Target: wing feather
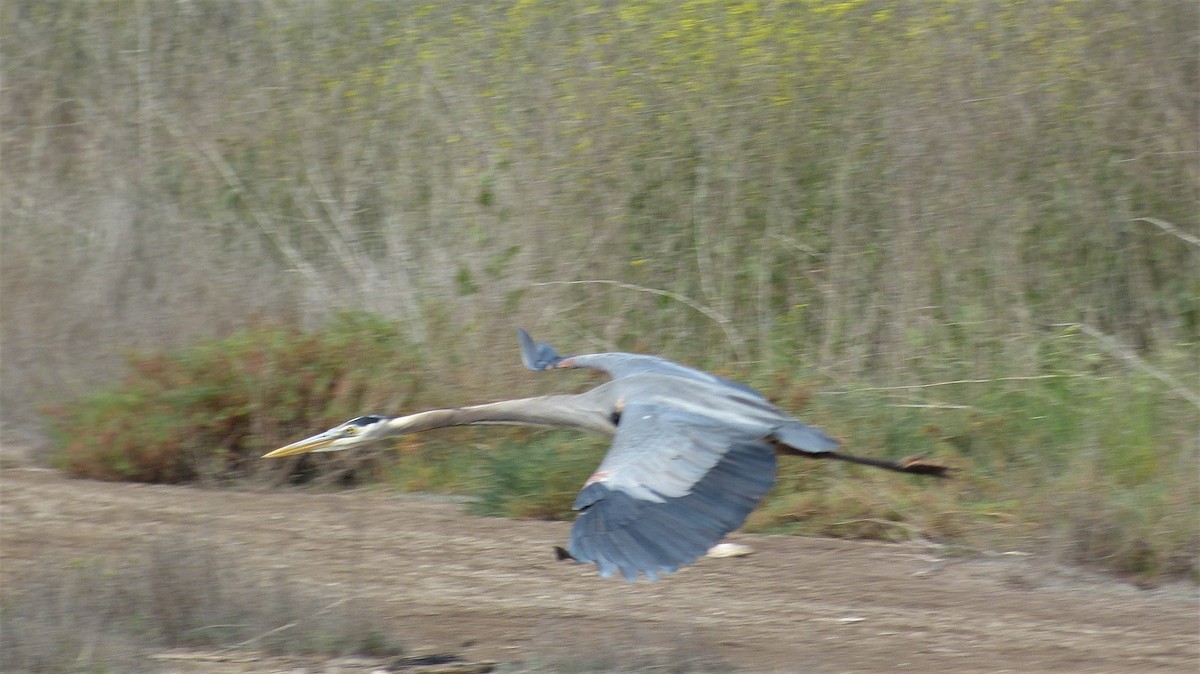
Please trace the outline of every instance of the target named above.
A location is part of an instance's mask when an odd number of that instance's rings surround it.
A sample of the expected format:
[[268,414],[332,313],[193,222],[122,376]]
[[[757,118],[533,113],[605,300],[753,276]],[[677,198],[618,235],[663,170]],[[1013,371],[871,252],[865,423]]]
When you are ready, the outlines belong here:
[[625,409],[614,443],[597,473],[600,477],[583,488],[574,505],[581,512],[572,529],[568,550],[577,561],[598,564],[602,576],[620,572],[627,580],[635,580],[640,573],[651,580],[702,557],[709,548],[742,523],[775,481],[775,452],[763,438],[770,430],[732,427],[712,420],[698,420],[696,414],[653,405],[633,404]]
[[529,370],[540,371],[563,367],[585,367],[604,371],[615,379],[648,372],[671,375],[688,379],[726,386],[748,395],[760,402],[765,403],[765,396],[743,383],[682,365],[657,356],[616,352],[591,354],[563,357],[550,344],[534,340],[523,328],[517,328],[522,361]]
[[633,493],[643,493],[648,490],[660,497],[680,497],[690,492],[692,486],[706,475],[727,454],[734,443],[758,441],[770,435],[775,427],[766,423],[739,423],[661,404],[647,403],[629,403],[622,412],[620,424],[612,446],[597,470],[609,485],[622,487]]
[[766,403],[765,396],[746,384],[686,366],[658,356],[617,352],[571,356],[564,359],[564,366],[593,368],[604,371],[615,379],[648,373],[663,374],[731,388],[762,403]]

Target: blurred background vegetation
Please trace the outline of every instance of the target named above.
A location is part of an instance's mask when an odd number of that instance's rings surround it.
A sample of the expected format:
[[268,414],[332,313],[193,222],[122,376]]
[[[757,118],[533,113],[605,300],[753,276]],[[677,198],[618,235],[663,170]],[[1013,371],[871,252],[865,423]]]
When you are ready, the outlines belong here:
[[[745,380],[861,453],[894,456],[927,453],[963,469],[953,484],[939,484],[811,462],[785,462],[778,486],[749,528],[1047,549],[1060,559],[1145,577],[1198,574],[1200,549],[1200,6],[1191,0],[660,2],[342,2],[117,0],[95,3],[8,0],[0,8],[0,291],[3,295],[0,419],[12,434],[52,437],[50,457],[80,476],[161,481],[217,480],[264,473],[251,456],[362,412],[392,413],[591,385],[583,375],[536,376],[521,370],[513,332],[518,324],[565,352],[648,351]],[[275,469],[274,479],[386,479],[400,487],[472,493],[481,512],[560,518],[604,443],[567,434],[488,431],[405,438],[398,451],[307,459]]]

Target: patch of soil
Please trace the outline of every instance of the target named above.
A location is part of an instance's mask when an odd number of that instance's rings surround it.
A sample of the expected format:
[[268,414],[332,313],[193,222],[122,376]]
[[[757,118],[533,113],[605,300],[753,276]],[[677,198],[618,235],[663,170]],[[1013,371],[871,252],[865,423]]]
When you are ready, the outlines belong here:
[[[49,559],[72,560],[124,554],[153,532],[192,532],[243,563],[279,570],[330,597],[354,596],[380,610],[393,637],[414,653],[453,653],[472,661],[628,666],[630,662],[687,663],[691,670],[719,669],[754,672],[1034,671],[1197,671],[1200,666],[1199,604],[1194,586],[1176,586],[1146,592],[1114,581],[1060,573],[1031,557],[934,560],[930,548],[783,536],[737,535],[733,539],[756,550],[750,557],[705,560],[655,583],[601,579],[592,567],[554,561],[553,547],[565,542],[570,524],[471,517],[446,499],[378,492],[238,491],[71,480],[51,470],[8,469],[0,473],[0,583],[8,587]],[[163,671],[264,671],[265,660],[241,669],[198,666],[199,657],[165,655]]]

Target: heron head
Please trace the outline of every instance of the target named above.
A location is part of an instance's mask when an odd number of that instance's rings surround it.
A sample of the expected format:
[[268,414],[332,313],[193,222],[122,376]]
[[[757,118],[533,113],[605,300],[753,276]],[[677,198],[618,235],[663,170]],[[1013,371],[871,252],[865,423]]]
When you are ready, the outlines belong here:
[[392,417],[377,415],[368,415],[355,418],[328,430],[288,445],[265,454],[262,458],[276,458],[312,452],[325,452],[340,451],[361,446],[384,436],[388,422]]

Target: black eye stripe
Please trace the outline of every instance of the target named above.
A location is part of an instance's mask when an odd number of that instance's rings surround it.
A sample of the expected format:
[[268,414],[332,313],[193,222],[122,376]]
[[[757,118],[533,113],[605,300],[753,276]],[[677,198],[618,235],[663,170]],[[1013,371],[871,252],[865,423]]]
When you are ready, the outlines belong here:
[[363,426],[373,424],[382,421],[385,417],[377,415],[366,415],[351,420],[347,423],[348,425]]

